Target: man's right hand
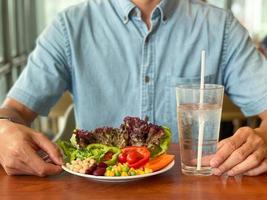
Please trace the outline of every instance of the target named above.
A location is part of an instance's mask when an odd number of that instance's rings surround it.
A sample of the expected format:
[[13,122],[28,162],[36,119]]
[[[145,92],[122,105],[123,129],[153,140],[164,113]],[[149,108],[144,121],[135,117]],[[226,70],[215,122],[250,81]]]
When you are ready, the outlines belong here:
[[[42,134],[33,130],[33,129],[26,127],[26,126],[14,123],[7,120],[0,120],[0,162],[4,169],[8,175],[36,175],[42,177],[49,175],[59,174],[62,170],[60,165],[63,163],[62,156],[58,147],[54,144],[46,137]],[[36,153],[40,150],[46,152],[54,164],[46,162]]]

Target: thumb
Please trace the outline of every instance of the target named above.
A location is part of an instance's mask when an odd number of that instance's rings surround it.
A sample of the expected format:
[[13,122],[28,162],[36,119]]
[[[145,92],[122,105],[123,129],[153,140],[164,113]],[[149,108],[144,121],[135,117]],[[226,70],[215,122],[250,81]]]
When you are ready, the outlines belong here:
[[50,158],[55,164],[59,165],[63,165],[63,159],[60,151],[58,147],[53,143],[45,136],[41,133],[35,132],[33,135],[33,139],[37,146],[39,147],[48,154]]
[[30,168],[31,166],[31,174],[41,176],[39,177],[43,177],[49,175],[54,175],[59,174],[62,170],[61,166],[49,163],[46,162],[37,155],[34,149],[33,149],[29,146],[30,147],[25,147],[25,152],[28,158],[30,158],[30,163],[28,162],[24,164],[29,165]]

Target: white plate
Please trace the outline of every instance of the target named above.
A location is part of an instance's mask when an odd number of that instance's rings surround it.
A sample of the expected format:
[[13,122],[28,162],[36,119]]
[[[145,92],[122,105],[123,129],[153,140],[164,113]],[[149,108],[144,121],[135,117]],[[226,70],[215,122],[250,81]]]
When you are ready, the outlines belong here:
[[175,162],[176,161],[172,161],[170,164],[161,170],[151,173],[141,175],[129,176],[114,177],[100,176],[89,175],[85,174],[79,173],[72,171],[65,166],[62,166],[62,167],[65,171],[74,175],[75,175],[87,178],[98,181],[109,182],[123,182],[136,180],[160,174],[165,172],[169,170],[174,166]]

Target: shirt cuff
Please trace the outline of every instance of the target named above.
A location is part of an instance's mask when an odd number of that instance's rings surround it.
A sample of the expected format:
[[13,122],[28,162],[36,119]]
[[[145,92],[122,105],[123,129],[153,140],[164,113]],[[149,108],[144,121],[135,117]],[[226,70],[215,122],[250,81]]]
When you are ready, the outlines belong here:
[[241,110],[244,114],[244,115],[248,117],[257,115],[265,111],[266,109],[267,111],[267,95],[264,96],[264,97],[255,102],[253,102],[241,108]]
[[44,102],[45,101],[40,102],[37,98],[23,90],[17,87],[13,87],[9,92],[7,95],[7,97],[14,99],[27,107],[34,112],[35,112],[42,116],[47,116],[49,112],[49,105]]

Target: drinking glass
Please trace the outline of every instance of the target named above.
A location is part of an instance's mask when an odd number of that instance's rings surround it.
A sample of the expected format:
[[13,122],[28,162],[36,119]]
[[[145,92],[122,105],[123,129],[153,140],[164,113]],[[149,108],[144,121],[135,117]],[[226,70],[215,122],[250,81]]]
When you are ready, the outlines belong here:
[[216,153],[220,127],[222,105],[223,101],[224,89],[223,85],[209,84],[205,84],[202,90],[199,85],[181,85],[176,88],[177,112],[177,116],[179,139],[182,173],[188,175],[212,175],[212,170],[210,166],[210,161],[214,154]]

